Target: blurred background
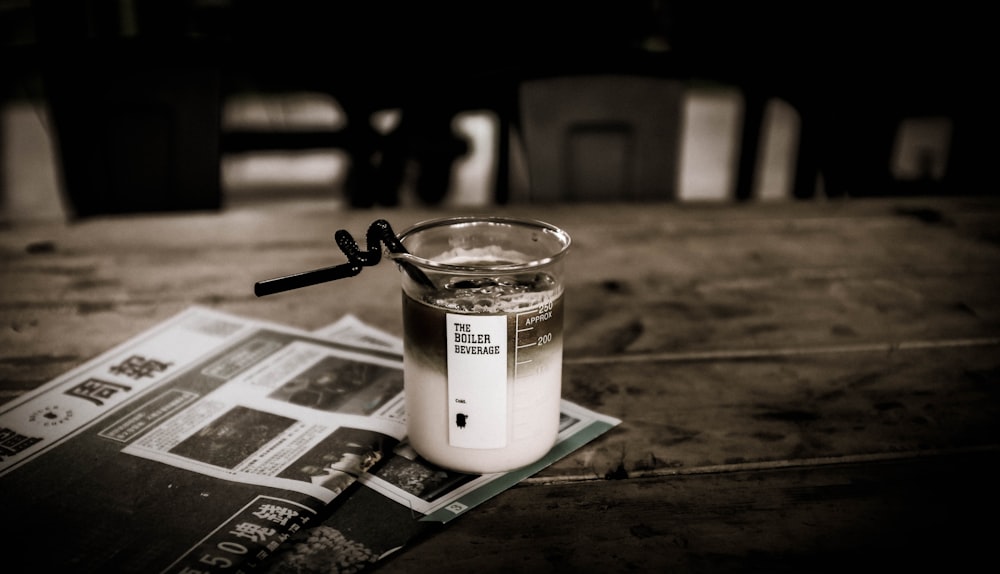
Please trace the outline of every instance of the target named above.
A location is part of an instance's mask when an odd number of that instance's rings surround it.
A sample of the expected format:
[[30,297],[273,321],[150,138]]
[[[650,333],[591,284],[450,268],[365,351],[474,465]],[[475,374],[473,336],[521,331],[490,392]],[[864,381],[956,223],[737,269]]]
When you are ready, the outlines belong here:
[[[772,201],[900,194],[996,194],[986,168],[996,153],[996,129],[988,20],[983,9],[954,2],[809,4],[638,0],[580,2],[479,2],[445,6],[414,2],[323,2],[312,0],[0,0],[0,221],[69,220],[98,214],[169,210],[212,210],[261,201],[327,198],[353,208],[415,204],[472,205],[571,198],[596,199],[587,190],[562,192],[543,185],[546,161],[580,170],[576,176],[614,188],[624,176],[603,177],[596,168],[641,166],[651,146],[664,167],[655,174],[670,181],[649,191],[622,184],[618,198],[689,201]],[[590,114],[616,97],[617,115],[587,117],[587,124],[554,136],[534,124],[568,115],[585,90],[557,91],[541,81],[566,76],[613,77],[611,88],[588,104]],[[670,83],[666,91],[631,89],[624,79],[636,76]],[[562,146],[573,154],[544,159],[538,151]]]

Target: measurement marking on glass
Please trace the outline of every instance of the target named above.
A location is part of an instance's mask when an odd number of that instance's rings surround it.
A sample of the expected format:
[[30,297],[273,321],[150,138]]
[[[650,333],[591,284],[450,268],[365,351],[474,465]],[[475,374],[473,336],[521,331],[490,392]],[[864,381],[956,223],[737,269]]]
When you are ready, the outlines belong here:
[[520,334],[526,332],[534,330],[534,327],[519,328],[521,316],[527,314],[537,314],[537,311],[533,311],[528,313],[518,313],[515,317],[515,336],[514,379],[518,378],[518,366],[531,363],[532,359],[521,360],[518,355],[519,349],[535,346],[537,341],[524,345],[520,344]]

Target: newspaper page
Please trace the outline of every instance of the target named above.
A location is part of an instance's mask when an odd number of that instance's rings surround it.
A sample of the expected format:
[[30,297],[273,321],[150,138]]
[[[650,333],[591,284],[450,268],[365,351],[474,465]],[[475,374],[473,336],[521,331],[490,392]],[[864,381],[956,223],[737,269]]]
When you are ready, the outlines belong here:
[[444,524],[596,437],[619,422],[565,402],[559,443],[543,461],[511,473],[477,476],[452,473],[429,465],[406,446],[400,341],[349,316],[316,334],[195,306],[26,395],[0,407],[0,496],[10,517],[4,526],[7,544],[58,569],[145,572],[358,572],[400,549],[431,526]]

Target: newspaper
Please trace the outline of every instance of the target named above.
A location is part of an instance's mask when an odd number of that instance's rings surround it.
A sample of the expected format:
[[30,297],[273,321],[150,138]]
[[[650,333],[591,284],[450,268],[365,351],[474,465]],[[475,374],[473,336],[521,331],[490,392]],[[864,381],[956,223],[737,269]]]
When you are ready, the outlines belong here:
[[315,333],[233,315],[195,306],[0,408],[0,495],[5,512],[4,539],[10,548],[57,570],[184,573],[249,572],[360,572],[582,446],[621,422],[563,400],[561,428],[556,446],[539,462],[509,473],[474,475],[446,471],[421,459],[406,443],[400,340],[349,316]]

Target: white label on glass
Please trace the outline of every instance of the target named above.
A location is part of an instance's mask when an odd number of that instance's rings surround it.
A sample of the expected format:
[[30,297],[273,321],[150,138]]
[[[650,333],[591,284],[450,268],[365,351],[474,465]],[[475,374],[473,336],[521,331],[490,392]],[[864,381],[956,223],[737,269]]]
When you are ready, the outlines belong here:
[[449,313],[446,318],[449,419],[449,442],[452,446],[468,448],[502,448],[507,444],[507,407],[508,385],[507,362],[507,317],[503,315],[466,315]]

